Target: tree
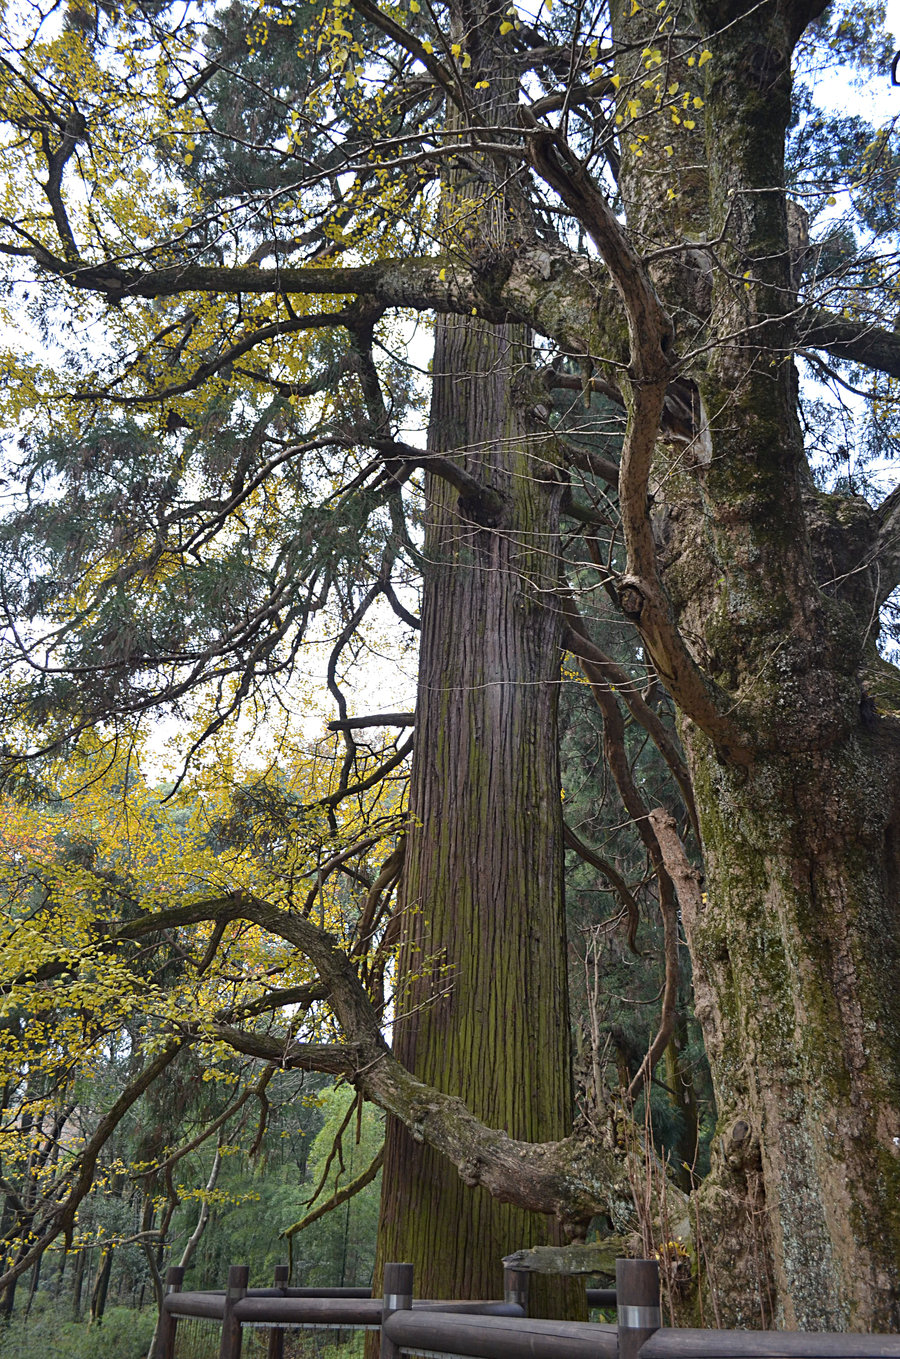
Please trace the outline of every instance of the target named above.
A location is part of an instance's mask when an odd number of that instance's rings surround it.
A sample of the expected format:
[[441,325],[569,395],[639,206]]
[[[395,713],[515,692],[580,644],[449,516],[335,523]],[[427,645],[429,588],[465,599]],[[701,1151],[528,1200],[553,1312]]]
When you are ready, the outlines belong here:
[[[682,928],[719,1111],[713,1161],[692,1209],[704,1291],[722,1322],[888,1329],[898,1326],[898,940],[897,671],[877,653],[878,616],[898,582],[898,492],[872,504],[847,480],[818,484],[803,439],[841,461],[821,409],[801,396],[794,361],[869,402],[853,433],[877,450],[893,438],[900,345],[894,330],[896,162],[888,131],[818,113],[809,88],[822,61],[879,60],[876,10],[804,0],[556,8],[534,14],[489,3],[381,8],[366,0],[308,8],[178,12],[148,0],[119,10],[81,6],[5,33],[6,203],[2,227],[11,287],[29,287],[33,314],[59,352],[7,363],[7,419],[28,422],[4,538],[6,768],[10,790],[36,798],[89,739],[118,757],[147,713],[173,711],[191,726],[191,756],[243,712],[272,723],[309,644],[325,636],[345,753],[327,790],[303,801],[287,796],[275,771],[236,791],[231,842],[256,815],[270,846],[301,842],[317,872],[311,896],[240,871],[228,893],[164,885],[129,919],[95,910],[91,925],[110,957],[126,959],[138,940],[212,922],[211,957],[249,925],[305,957],[316,975],[228,1000],[217,982],[199,1020],[168,1009],[163,1047],[136,1084],[188,1044],[213,1038],[270,1062],[342,1073],[388,1112],[385,1250],[439,1266],[445,1289],[488,1287],[512,1233],[545,1231],[501,1205],[556,1219],[577,1240],[593,1218],[620,1227],[629,1174],[616,1135],[564,1136],[569,1110],[556,701],[561,649],[576,655],[602,715],[605,760],[654,872],[666,960],[660,1022],[617,1119],[650,1079],[676,1027]],[[358,742],[341,683],[379,601],[416,629],[403,583],[422,570],[422,638],[409,818],[381,869],[362,861],[380,837],[336,813],[401,768],[411,744]],[[656,745],[685,801],[680,817],[648,804],[628,756],[623,708]],[[411,316],[435,318],[435,356],[426,447],[410,434],[420,393],[400,351]],[[310,917],[322,883],[353,870],[364,891],[337,941]],[[595,600],[610,600],[638,642],[649,695],[602,646]],[[609,398],[624,429],[620,453],[575,410],[572,392]],[[83,1167],[15,1267],[21,1271],[65,1221],[87,1172]],[[472,1268],[451,1278],[443,1248],[454,1220],[465,1222]],[[441,1183],[440,1211],[420,1230],[419,1176]],[[657,682],[675,701],[681,746],[652,700]],[[394,1050],[382,1036],[389,985],[397,985]],[[703,878],[688,856],[693,832],[703,853]],[[71,965],[48,959],[46,981]]]

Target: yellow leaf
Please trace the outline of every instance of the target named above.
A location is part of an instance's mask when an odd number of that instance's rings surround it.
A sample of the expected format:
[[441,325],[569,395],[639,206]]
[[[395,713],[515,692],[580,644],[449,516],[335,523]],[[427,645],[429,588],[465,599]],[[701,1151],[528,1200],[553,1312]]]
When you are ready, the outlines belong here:
[[510,32],[513,28],[513,24],[508,21],[504,21],[500,26],[500,34],[504,35]]
[[468,69],[471,65],[471,59],[470,54],[466,53],[463,55],[462,64],[461,62],[462,69]]
[[423,40],[422,46],[425,52],[429,55],[433,53],[433,45],[427,40]]
[[700,55],[698,64],[701,68],[707,61],[711,59],[713,54],[705,48]]
[[696,125],[694,120],[688,119],[684,119],[684,126],[689,130],[693,130]]
[[461,52],[461,44],[457,43],[453,43],[451,46],[451,53],[454,57],[458,57]]
[[615,74],[611,77],[610,82],[617,91],[619,87],[621,82],[621,75]]

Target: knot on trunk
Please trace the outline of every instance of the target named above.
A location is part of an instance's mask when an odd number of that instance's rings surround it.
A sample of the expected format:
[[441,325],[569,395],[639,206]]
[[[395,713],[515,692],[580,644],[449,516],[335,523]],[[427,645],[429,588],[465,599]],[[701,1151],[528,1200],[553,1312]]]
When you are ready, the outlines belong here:
[[480,296],[493,306],[502,305],[500,295],[511,274],[516,253],[516,245],[512,244],[502,247],[489,244],[482,244],[469,252],[469,262],[473,278]]
[[761,1155],[759,1139],[748,1119],[742,1116],[735,1120],[726,1136],[723,1152],[726,1163],[731,1170],[740,1173],[761,1169]]
[[496,528],[502,521],[506,502],[504,496],[490,487],[483,487],[476,491],[460,494],[458,504],[460,515],[467,520],[485,528]]
[[618,598],[620,607],[625,617],[636,624],[640,621],[644,605],[644,595],[635,581],[631,580],[623,580],[618,587]]

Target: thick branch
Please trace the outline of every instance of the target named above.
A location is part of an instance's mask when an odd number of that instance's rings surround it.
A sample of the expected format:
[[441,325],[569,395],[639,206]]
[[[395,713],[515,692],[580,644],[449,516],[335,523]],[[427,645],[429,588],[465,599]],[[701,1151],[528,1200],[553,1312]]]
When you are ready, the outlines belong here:
[[677,831],[675,820],[665,808],[656,808],[649,813],[649,818],[668,872],[674,884],[683,916],[687,920],[693,921],[701,910],[702,900],[700,887],[701,873],[691,865]]
[[840,317],[824,310],[817,310],[809,312],[800,328],[799,342],[805,347],[824,350],[839,359],[848,360],[879,371],[896,378],[900,378],[900,333],[894,330],[890,331],[874,324]]
[[204,1026],[204,1034],[226,1043],[237,1052],[274,1064],[281,1068],[322,1072],[337,1076],[352,1077],[358,1062],[357,1050],[351,1045],[303,1043],[281,1039],[240,1029],[233,1025],[214,1023]]
[[647,508],[649,476],[656,443],[660,435],[667,389],[674,375],[672,363],[672,323],[658,297],[647,272],[610,207],[590,176],[558,135],[542,131],[533,133],[529,150],[534,167],[590,233],[607,264],[627,313],[630,344],[628,419],[619,473],[619,500],[627,554],[626,569],[619,590],[623,611],[637,626],[656,669],[682,710],[712,737],[722,751],[737,760],[748,758],[748,742],[729,716],[731,701],[704,675],[692,657],[677,626],[657,569],[656,549]]
[[311,960],[327,988],[329,1003],[345,1036],[344,1044],[302,1044],[283,1037],[245,1032],[225,1024],[203,1025],[203,1034],[231,1044],[235,1049],[279,1066],[322,1069],[347,1076],[366,1097],[402,1121],[416,1140],[425,1141],[450,1160],[466,1183],[483,1185],[495,1198],[563,1219],[577,1231],[599,1212],[605,1213],[617,1193],[627,1195],[627,1172],[618,1157],[606,1148],[570,1138],[558,1143],[534,1144],[512,1140],[505,1131],[489,1128],[474,1116],[460,1100],[421,1083],[392,1057],[382,1034],[379,1018],[350,960],[328,933],[309,921],[255,897],[236,896],[175,908],[120,927],[115,933],[120,938],[133,938],[165,928],[211,918],[222,908],[286,940]]

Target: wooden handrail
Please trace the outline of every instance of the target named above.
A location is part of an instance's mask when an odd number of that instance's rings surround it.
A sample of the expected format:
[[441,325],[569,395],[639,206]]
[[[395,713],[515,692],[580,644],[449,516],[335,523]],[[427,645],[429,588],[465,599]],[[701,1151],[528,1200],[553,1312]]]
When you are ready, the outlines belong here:
[[278,1268],[275,1287],[248,1289],[246,1267],[232,1267],[226,1292],[181,1292],[182,1270],[169,1270],[154,1359],[175,1359],[176,1322],[179,1317],[205,1318],[222,1322],[220,1359],[240,1359],[242,1327],[251,1326],[270,1328],[267,1359],[283,1359],[283,1327],[382,1329],[382,1359],[402,1359],[404,1352],[421,1350],[480,1359],[900,1359],[900,1336],[779,1331],[736,1331],[660,1328],[658,1267],[655,1261],[619,1261],[616,1290],[587,1290],[589,1302],[599,1306],[617,1301],[618,1325],[527,1318],[527,1281],[504,1278],[505,1302],[414,1300],[410,1267],[385,1267],[385,1296],[372,1298],[370,1290],[289,1288],[284,1267]]

